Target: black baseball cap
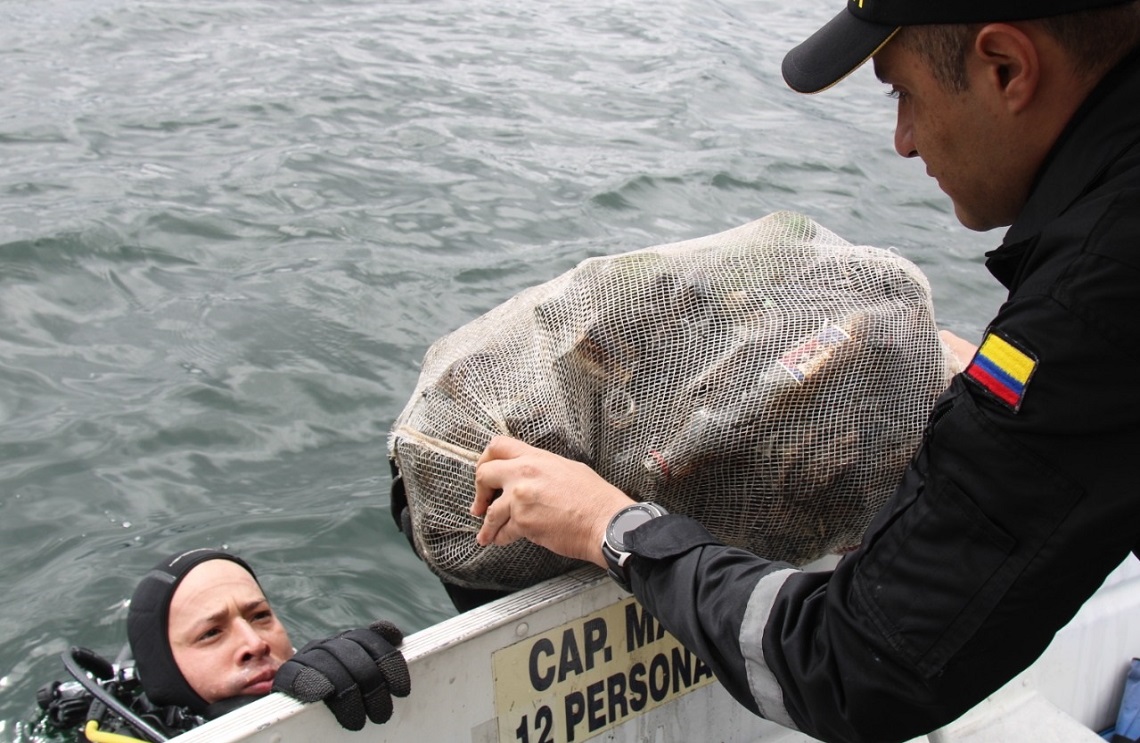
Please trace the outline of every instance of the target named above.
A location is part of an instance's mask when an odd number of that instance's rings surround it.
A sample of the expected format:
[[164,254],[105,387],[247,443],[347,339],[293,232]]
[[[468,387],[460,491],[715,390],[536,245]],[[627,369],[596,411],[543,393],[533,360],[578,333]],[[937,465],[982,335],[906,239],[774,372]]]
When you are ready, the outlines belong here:
[[787,53],[782,64],[783,78],[793,90],[803,93],[816,93],[831,87],[851,73],[879,51],[903,26],[929,24],[988,23],[1037,19],[1085,10],[1123,4],[1129,0],[944,0],[938,3],[927,0],[848,0],[847,7],[813,35]]

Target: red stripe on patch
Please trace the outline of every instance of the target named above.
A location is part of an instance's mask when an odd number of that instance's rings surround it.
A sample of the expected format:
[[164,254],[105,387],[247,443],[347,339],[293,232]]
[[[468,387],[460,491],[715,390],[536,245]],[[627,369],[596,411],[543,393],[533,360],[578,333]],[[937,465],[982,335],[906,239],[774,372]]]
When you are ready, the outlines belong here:
[[972,364],[967,370],[967,374],[978,382],[990,392],[1011,406],[1017,406],[1020,401],[1020,395],[1012,390],[976,364]]

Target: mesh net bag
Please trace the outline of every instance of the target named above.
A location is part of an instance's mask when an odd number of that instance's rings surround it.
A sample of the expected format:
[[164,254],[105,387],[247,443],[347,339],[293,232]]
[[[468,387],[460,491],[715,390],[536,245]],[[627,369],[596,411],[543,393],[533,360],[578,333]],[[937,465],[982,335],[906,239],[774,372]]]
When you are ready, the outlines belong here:
[[416,549],[431,569],[450,583],[473,588],[518,589],[578,565],[524,540],[505,547],[478,547],[474,538],[481,522],[467,513],[474,496],[474,463],[492,436],[504,434],[587,464],[634,499],[656,501],[671,512],[691,515],[726,543],[797,565],[857,546],[870,519],[890,495],[918,444],[928,412],[954,370],[934,325],[929,284],[916,266],[890,251],[850,244],[802,215],[782,211],[738,228],[707,237],[584,261],[563,275],[522,292],[430,346],[415,391],[390,432],[389,455],[404,481]]

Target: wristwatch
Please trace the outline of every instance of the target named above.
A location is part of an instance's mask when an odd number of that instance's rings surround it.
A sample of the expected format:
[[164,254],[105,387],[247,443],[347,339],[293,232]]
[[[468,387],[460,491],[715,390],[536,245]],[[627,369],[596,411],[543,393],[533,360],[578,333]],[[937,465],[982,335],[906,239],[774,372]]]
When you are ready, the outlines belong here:
[[608,524],[601,547],[607,566],[607,574],[627,592],[631,591],[628,561],[632,554],[625,549],[625,535],[647,521],[668,514],[664,508],[655,503],[646,502],[631,505],[623,508],[614,515]]

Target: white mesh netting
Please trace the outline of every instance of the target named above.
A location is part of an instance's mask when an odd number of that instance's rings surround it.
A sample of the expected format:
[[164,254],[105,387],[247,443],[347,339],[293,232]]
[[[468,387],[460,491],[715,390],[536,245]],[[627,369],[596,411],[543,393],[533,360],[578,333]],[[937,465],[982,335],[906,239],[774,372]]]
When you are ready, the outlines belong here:
[[635,499],[657,501],[671,512],[691,515],[726,543],[797,565],[856,546],[875,511],[886,501],[916,448],[932,402],[948,383],[953,369],[934,325],[929,284],[918,268],[892,251],[849,244],[805,216],[782,211],[718,235],[585,261],[561,276],[523,292],[431,345],[416,388],[389,435],[389,453],[405,483],[417,551],[434,572],[450,582],[472,588],[518,589],[563,572],[577,564],[526,541],[482,548],[473,540],[481,522],[467,513],[474,496],[474,463],[492,435],[505,434],[587,464]]

